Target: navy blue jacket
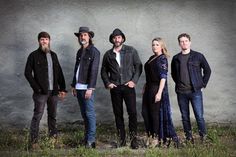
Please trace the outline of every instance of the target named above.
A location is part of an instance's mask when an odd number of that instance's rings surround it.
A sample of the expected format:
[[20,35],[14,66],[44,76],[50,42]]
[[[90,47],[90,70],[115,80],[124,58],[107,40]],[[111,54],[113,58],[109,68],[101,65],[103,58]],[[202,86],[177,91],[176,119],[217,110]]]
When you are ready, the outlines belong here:
[[[25,76],[28,81],[34,92],[34,93],[43,94],[47,94],[48,92],[49,81],[48,80],[48,65],[47,61],[46,54],[45,52],[41,51],[41,49],[37,49],[28,56],[27,62],[25,68],[25,73],[24,71]],[[62,91],[66,92],[66,88],[64,76],[60,65],[57,56],[55,52],[51,51],[51,55],[53,64],[53,94],[56,95],[58,94],[58,91]]]
[[[206,87],[209,80],[211,74],[211,70],[209,65],[203,54],[200,53],[192,50],[190,50],[190,54],[187,65],[190,77],[190,80],[194,91],[196,91]],[[180,82],[180,62],[179,57],[181,53],[179,53],[173,57],[171,64],[171,74],[176,86],[175,87],[176,93]]]
[[88,89],[95,89],[97,78],[98,71],[100,59],[100,52],[93,46],[95,45],[90,45],[85,49],[85,53],[83,55],[83,48],[81,47],[78,51],[76,57],[76,61],[74,69],[74,73],[73,80],[71,86],[74,87],[75,87],[76,83],[76,75],[78,67],[79,65],[80,67],[78,81],[80,83],[84,84],[88,84]]

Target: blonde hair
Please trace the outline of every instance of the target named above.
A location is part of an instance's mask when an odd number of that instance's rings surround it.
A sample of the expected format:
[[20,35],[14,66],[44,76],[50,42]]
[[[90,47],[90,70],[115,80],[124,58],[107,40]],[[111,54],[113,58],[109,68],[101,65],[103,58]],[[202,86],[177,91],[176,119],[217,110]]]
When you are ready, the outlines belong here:
[[162,52],[166,57],[170,57],[170,55],[168,51],[165,43],[163,39],[159,37],[157,37],[153,39],[152,42],[154,41],[158,41],[161,46],[162,50]]

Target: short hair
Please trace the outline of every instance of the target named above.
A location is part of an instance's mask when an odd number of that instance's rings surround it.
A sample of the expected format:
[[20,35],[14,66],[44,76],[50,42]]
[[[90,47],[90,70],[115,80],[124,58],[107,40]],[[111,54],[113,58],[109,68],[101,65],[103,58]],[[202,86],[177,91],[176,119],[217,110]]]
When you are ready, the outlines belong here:
[[191,40],[191,39],[190,35],[186,33],[183,33],[179,35],[178,38],[178,42],[180,42],[180,38],[185,37],[189,39],[190,42]]
[[40,32],[38,35],[38,40],[39,42],[40,38],[49,38],[50,40],[50,36],[49,33],[45,32]]

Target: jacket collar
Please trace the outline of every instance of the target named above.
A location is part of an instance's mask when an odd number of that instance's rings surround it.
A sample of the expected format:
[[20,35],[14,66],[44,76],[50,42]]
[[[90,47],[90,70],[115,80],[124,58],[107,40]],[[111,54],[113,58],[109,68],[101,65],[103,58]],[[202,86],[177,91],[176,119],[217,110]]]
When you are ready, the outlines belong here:
[[[86,51],[90,51],[90,49],[94,46],[90,44],[91,45],[88,45],[85,49]],[[82,45],[81,48],[78,50],[80,51],[84,50],[83,49]]]
[[[193,56],[193,52],[194,53],[192,49],[190,49],[190,53],[188,54],[190,54],[189,58],[190,60]],[[178,62],[180,59],[179,58],[182,53],[181,51],[177,56]]]
[[[126,45],[124,44],[123,43],[121,50],[124,54],[126,50]],[[111,50],[110,48],[110,53],[111,55],[116,53],[113,52],[114,48],[114,46]]]

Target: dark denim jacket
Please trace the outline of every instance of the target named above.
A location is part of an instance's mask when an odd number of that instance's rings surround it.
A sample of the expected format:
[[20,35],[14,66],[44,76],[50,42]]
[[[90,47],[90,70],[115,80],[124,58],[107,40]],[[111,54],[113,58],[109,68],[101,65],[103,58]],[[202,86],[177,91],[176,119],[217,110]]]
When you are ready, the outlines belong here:
[[75,87],[76,83],[76,75],[79,64],[80,66],[79,74],[78,81],[78,82],[84,84],[88,84],[88,89],[95,89],[97,78],[98,71],[100,58],[100,53],[93,45],[89,45],[86,49],[84,54],[82,55],[83,50],[82,49],[82,48],[79,49],[76,56],[76,61],[75,65],[74,72],[73,80],[71,86],[74,87]]
[[102,65],[101,72],[101,76],[105,86],[106,88],[110,83],[114,83],[116,85],[121,85],[126,83],[129,81],[133,81],[136,85],[142,72],[142,64],[139,57],[137,52],[133,47],[125,45],[123,45],[120,54],[121,52],[121,64],[120,68],[119,65],[116,60],[116,55],[113,51],[113,49],[108,50],[104,55]]
[[[187,65],[188,63],[188,68],[191,82],[194,91],[200,90],[201,88],[206,87],[209,80],[211,74],[211,70],[209,65],[203,54],[200,53],[192,50],[191,49],[189,59]],[[180,64],[179,57],[181,53],[179,53],[173,57],[171,64],[171,74],[174,81],[176,85],[175,88],[177,92],[178,86],[180,83],[180,79],[179,81],[180,75]]]

